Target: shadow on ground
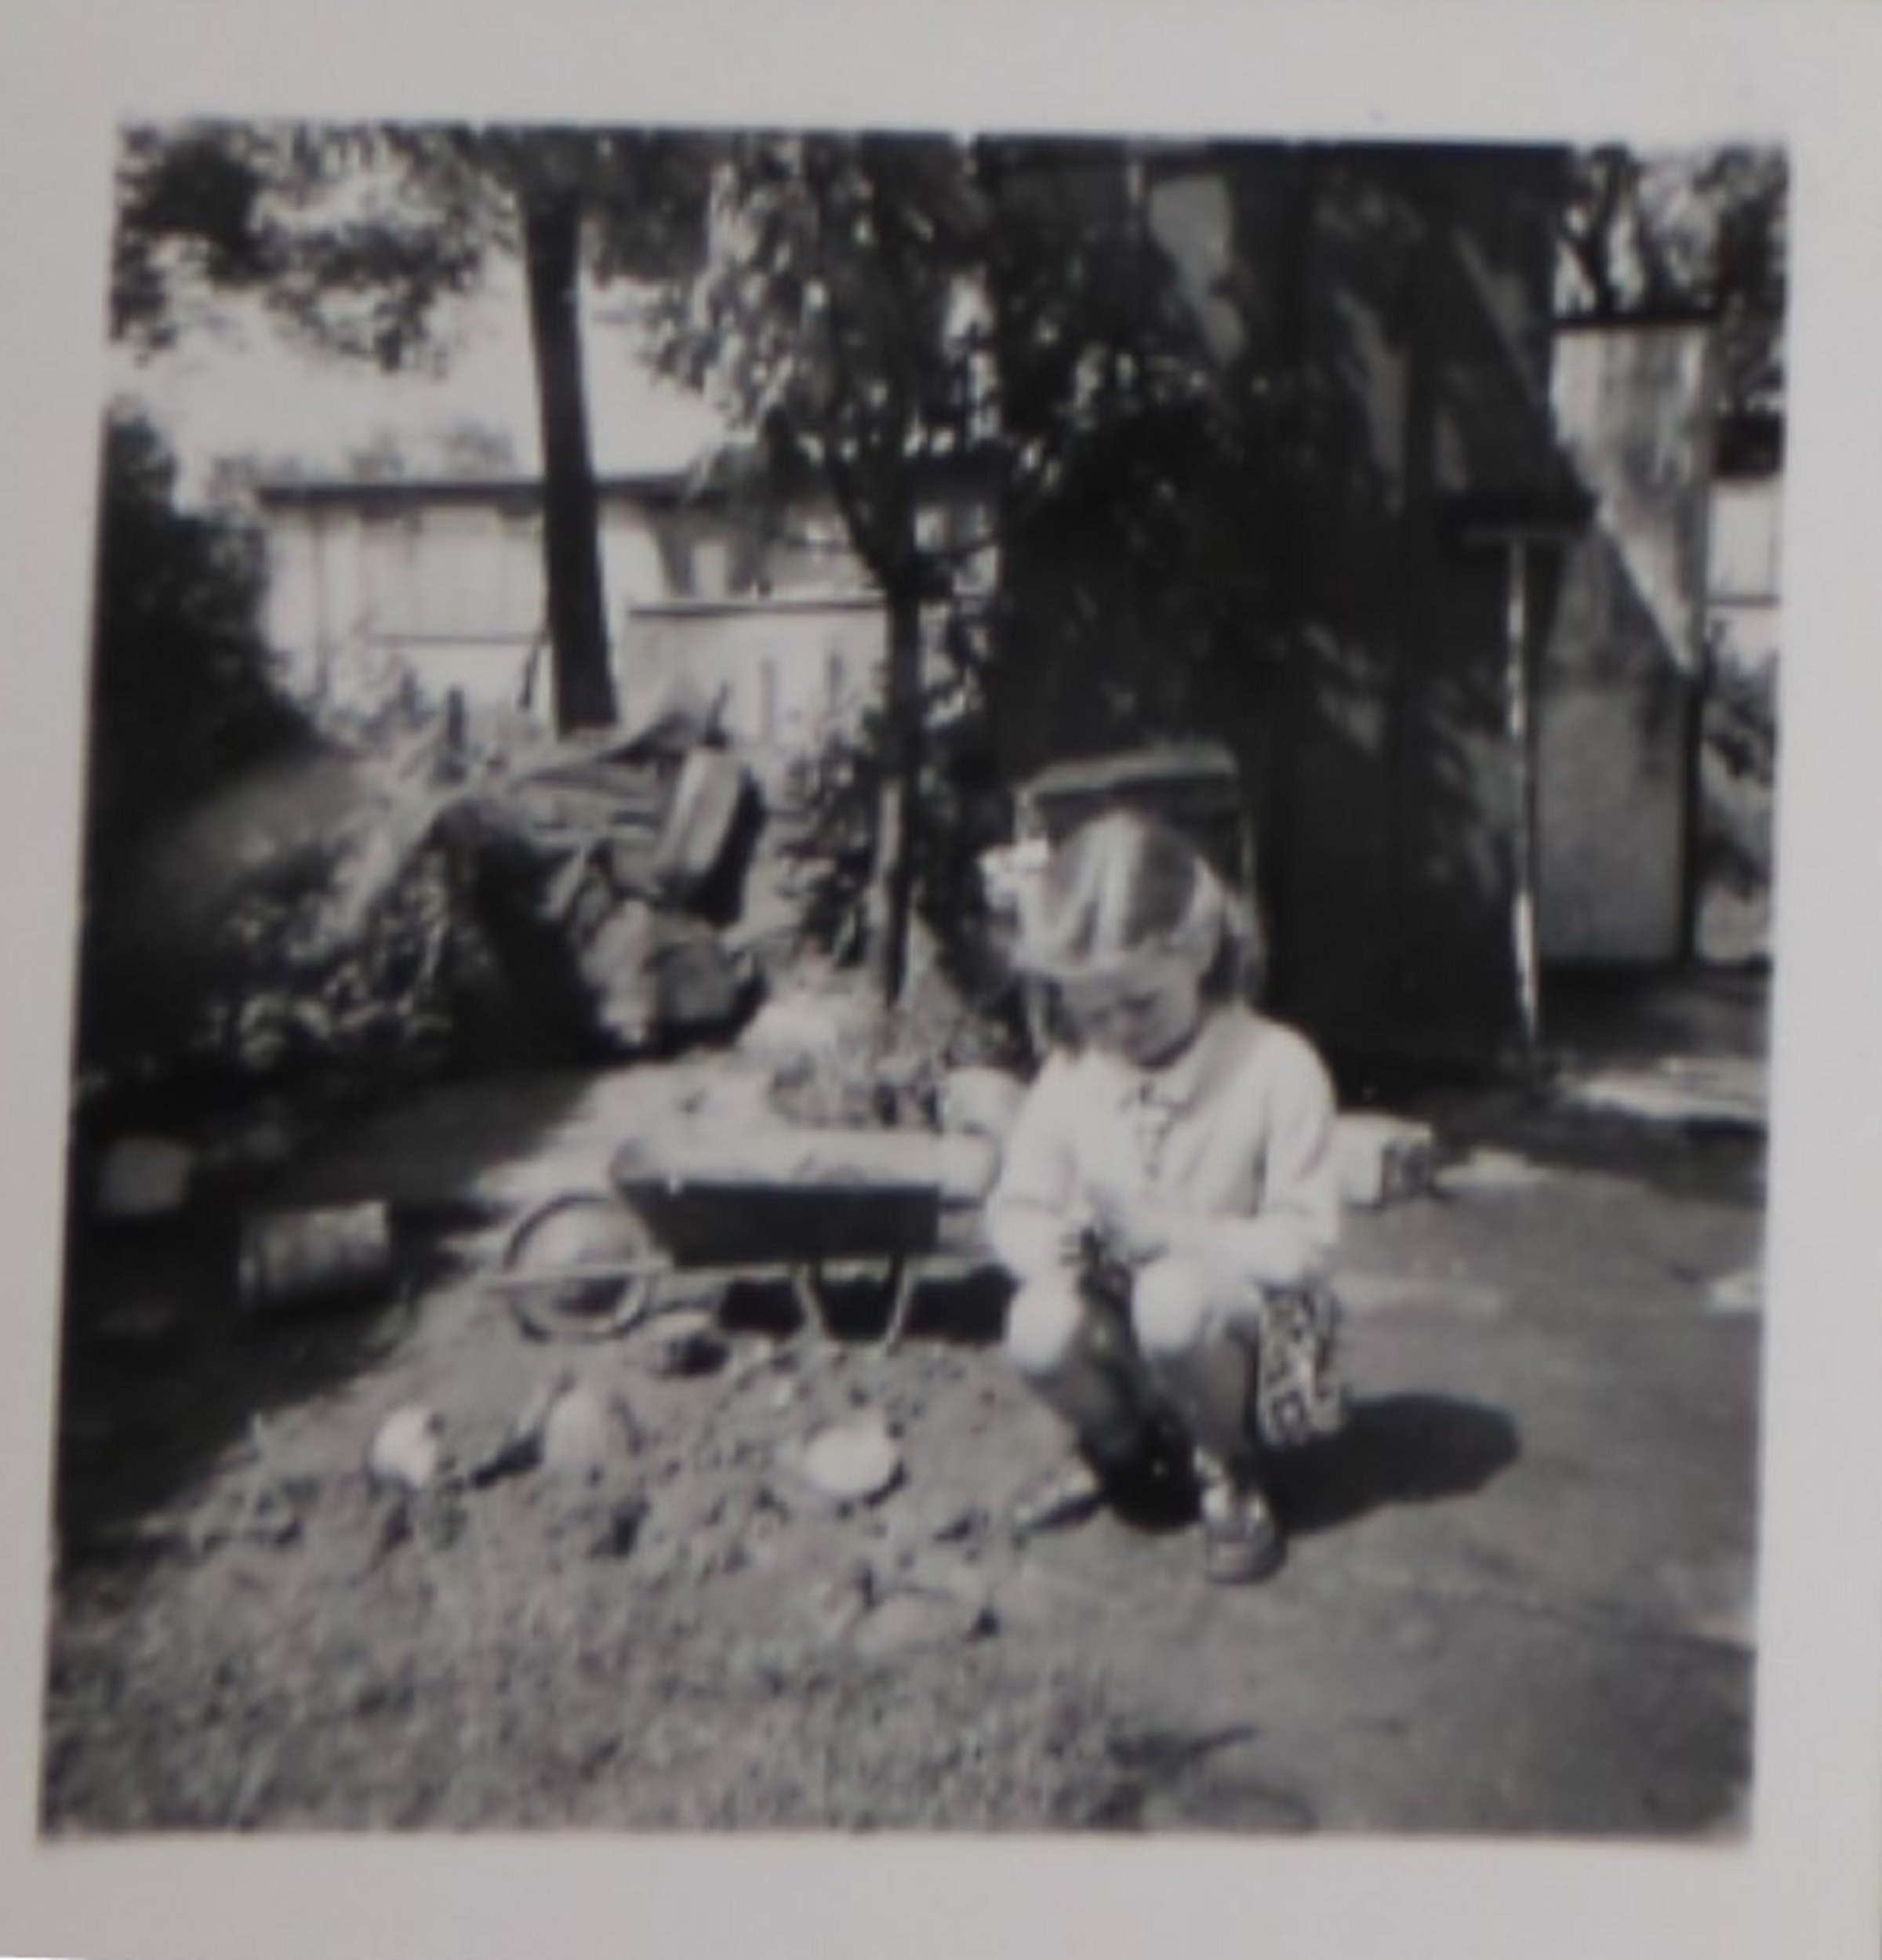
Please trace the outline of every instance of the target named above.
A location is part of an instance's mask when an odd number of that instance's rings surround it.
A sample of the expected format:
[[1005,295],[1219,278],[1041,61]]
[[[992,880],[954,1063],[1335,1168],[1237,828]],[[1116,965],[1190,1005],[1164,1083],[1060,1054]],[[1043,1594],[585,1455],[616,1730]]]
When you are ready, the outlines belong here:
[[1386,1506],[1438,1502],[1476,1493],[1515,1461],[1520,1453],[1520,1432],[1505,1411],[1445,1396],[1406,1393],[1357,1403],[1347,1427],[1339,1436],[1277,1458],[1273,1474],[1276,1497],[1291,1530],[1307,1534],[1342,1526]]
[[[1358,1401],[1340,1436],[1273,1457],[1271,1476],[1290,1530],[1308,1533],[1332,1529],[1389,1506],[1441,1501],[1477,1493],[1518,1458],[1521,1439],[1514,1421],[1500,1409],[1449,1396],[1408,1393]],[[911,1339],[981,1348],[998,1344],[1012,1284],[991,1269],[921,1287],[908,1327]],[[720,1321],[729,1331],[785,1337],[802,1325],[801,1304],[787,1282],[766,1279],[738,1282],[728,1289],[720,1308]],[[1186,1479],[1169,1477],[1114,1492],[1114,1508],[1124,1523],[1152,1534],[1183,1528],[1194,1518],[1194,1493]],[[879,1280],[855,1279],[828,1287],[827,1333],[839,1342],[870,1345],[881,1340],[885,1328],[888,1301]]]

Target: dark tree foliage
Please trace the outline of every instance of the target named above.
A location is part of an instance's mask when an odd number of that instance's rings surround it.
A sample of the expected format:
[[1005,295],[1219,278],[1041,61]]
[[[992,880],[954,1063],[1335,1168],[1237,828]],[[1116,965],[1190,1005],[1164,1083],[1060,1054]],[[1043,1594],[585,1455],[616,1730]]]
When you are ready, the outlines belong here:
[[[216,122],[130,129],[121,145],[110,298],[113,334],[146,356],[173,347],[213,312],[220,295],[253,295],[280,329],[326,352],[371,361],[387,371],[443,358],[434,328],[439,302],[473,289],[499,209],[494,190],[441,143],[426,148],[422,195],[413,165],[391,150],[387,133],[371,129]],[[376,196],[352,194],[362,174],[378,166],[390,172]]]
[[110,418],[105,431],[96,586],[90,746],[89,850],[95,872],[109,874],[154,824],[177,814],[251,765],[307,739],[305,720],[273,684],[260,618],[265,579],[261,540],[253,530],[225,517],[185,514],[175,506],[175,462],[158,434],[142,419],[120,413]]
[[1781,151],[1737,145],[1654,157],[1611,146],[1579,154],[1561,228],[1565,307],[1575,316],[1604,322],[1672,314],[1706,318],[1717,325],[1720,350],[1720,467],[1728,474],[1768,470],[1781,462],[1785,388],[1783,326],[1787,296],[1788,166]]

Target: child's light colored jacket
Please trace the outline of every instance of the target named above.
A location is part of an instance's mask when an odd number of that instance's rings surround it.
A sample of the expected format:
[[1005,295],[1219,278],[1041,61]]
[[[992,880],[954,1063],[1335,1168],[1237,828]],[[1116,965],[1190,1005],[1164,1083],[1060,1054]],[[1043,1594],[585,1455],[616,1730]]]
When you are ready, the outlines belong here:
[[1097,1051],[1055,1054],[1045,1065],[1010,1134],[986,1215],[990,1239],[1003,1264],[1023,1280],[1062,1269],[1066,1231],[1091,1211],[1090,1192],[1106,1189],[1149,1200],[1165,1216],[1171,1254],[1198,1261],[1228,1282],[1275,1289],[1303,1287],[1325,1277],[1338,1236],[1340,1203],[1334,1144],[1335,1101],[1325,1069],[1310,1044],[1291,1029],[1234,1003],[1213,1009],[1190,1047],[1165,1069],[1144,1072]]

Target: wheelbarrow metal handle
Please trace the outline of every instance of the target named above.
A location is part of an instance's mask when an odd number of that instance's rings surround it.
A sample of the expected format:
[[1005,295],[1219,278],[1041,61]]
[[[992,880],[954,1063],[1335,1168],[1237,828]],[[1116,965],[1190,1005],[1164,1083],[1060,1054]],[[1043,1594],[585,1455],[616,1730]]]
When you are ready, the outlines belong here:
[[497,1291],[529,1291],[549,1286],[566,1286],[591,1282],[624,1281],[667,1275],[678,1269],[670,1257],[652,1256],[634,1260],[588,1263],[489,1275],[484,1283]]

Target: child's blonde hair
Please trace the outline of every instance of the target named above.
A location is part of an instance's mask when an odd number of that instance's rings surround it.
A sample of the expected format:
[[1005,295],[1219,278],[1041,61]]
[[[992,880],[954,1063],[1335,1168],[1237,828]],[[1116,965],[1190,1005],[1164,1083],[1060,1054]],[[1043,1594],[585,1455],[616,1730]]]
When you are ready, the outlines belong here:
[[1019,963],[1033,977],[1052,985],[1092,976],[1151,954],[1182,953],[1194,958],[1207,998],[1221,1001],[1241,993],[1251,982],[1258,950],[1253,919],[1230,893],[1199,851],[1169,824],[1143,813],[1123,810],[1088,820],[1052,852],[1022,906]]

